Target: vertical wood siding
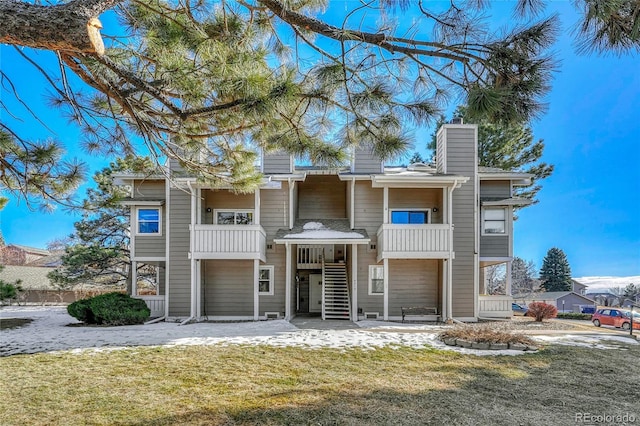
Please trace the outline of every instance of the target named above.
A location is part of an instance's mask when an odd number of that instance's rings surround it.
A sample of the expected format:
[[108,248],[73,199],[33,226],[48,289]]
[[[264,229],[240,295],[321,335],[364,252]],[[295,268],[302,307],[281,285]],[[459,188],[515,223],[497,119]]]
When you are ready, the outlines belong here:
[[298,192],[298,219],[304,219],[328,218],[326,219],[346,218],[346,182],[339,180],[337,176],[333,175],[322,175],[318,176],[308,176],[304,182],[299,183]]
[[207,260],[201,262],[203,266],[202,276],[203,280],[203,295],[202,304],[205,314],[211,316],[253,316],[254,272],[253,260]]

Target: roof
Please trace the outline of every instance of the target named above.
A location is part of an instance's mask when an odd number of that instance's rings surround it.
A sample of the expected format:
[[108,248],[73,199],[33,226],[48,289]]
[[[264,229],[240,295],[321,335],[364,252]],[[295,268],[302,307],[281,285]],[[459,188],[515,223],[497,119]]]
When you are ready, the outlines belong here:
[[532,200],[524,198],[516,197],[481,197],[480,201],[483,206],[510,206],[527,205],[532,204]]
[[62,257],[64,254],[64,252],[58,252],[38,259],[34,261],[30,262],[25,266],[44,267],[56,267],[62,265]]
[[0,280],[10,283],[13,283],[18,280],[22,281],[21,285],[23,289],[49,289],[53,288],[47,276],[48,273],[54,270],[54,268],[45,267],[27,266],[6,265],[2,271],[0,271]]
[[47,256],[51,254],[51,252],[45,249],[38,248],[27,246],[15,244],[9,244],[4,247],[14,247],[22,250],[26,252],[40,255],[45,256]]
[[515,300],[543,301],[548,300],[557,300],[570,295],[579,297],[583,299],[590,304],[595,302],[591,299],[579,294],[573,291],[564,291],[560,292],[547,292],[535,293],[524,295],[514,295],[513,298]]
[[365,229],[351,229],[349,219],[300,219],[295,222],[293,229],[279,229],[276,234],[274,241],[277,243],[294,242],[299,243],[319,243],[323,242],[332,243],[337,240],[347,243],[368,243],[370,239]]

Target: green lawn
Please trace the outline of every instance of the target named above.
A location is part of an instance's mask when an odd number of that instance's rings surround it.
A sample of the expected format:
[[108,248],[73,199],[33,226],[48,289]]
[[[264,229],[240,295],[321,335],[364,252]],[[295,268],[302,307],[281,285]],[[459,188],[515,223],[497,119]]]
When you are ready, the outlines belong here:
[[165,348],[137,348],[118,351],[24,355],[0,358],[0,425],[184,425],[247,424],[400,424],[511,425],[574,424],[575,414],[585,412],[612,415],[632,414],[640,423],[640,403],[638,396],[640,377],[640,349],[637,345],[624,350],[601,350],[551,345],[539,353],[516,356],[479,357],[429,349],[389,348],[374,350],[350,350],[283,348],[260,346],[193,346]]

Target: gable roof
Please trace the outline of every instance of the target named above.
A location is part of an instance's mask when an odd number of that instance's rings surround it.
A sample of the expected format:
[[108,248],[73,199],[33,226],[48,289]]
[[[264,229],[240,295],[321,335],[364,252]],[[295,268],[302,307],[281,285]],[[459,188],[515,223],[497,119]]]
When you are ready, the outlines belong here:
[[14,247],[19,249],[25,252],[39,255],[43,256],[47,256],[51,254],[49,250],[33,247],[15,244],[9,244],[4,247]]
[[573,291],[562,291],[560,292],[549,292],[533,293],[525,295],[514,295],[513,298],[514,300],[537,301],[548,301],[552,300],[556,301],[560,299],[569,295],[575,296],[584,300],[588,303],[594,303],[594,300]]
[[48,273],[54,270],[54,268],[30,266],[6,265],[2,271],[0,271],[0,279],[11,284],[21,279],[21,287],[26,290],[31,290],[38,289],[40,290],[53,288],[47,276]]

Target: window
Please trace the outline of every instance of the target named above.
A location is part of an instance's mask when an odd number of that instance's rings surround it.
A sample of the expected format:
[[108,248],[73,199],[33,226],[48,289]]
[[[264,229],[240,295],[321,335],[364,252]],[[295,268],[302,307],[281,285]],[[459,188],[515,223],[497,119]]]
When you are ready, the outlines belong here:
[[391,210],[391,224],[426,224],[430,222],[429,218],[430,210]]
[[506,234],[506,211],[503,207],[498,209],[483,209],[483,223],[482,234],[485,235],[502,234]]
[[159,208],[148,208],[138,208],[136,212],[137,228],[137,234],[152,234],[161,235],[161,217]]
[[369,295],[384,295],[384,267],[377,265],[369,265]]
[[253,210],[215,210],[215,223],[221,225],[248,225],[253,224]]
[[258,295],[274,295],[274,287],[273,283],[274,267],[272,266],[261,266],[259,269],[259,273],[258,282],[259,280],[258,289]]

